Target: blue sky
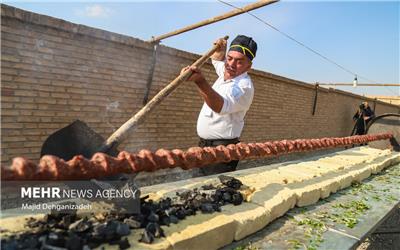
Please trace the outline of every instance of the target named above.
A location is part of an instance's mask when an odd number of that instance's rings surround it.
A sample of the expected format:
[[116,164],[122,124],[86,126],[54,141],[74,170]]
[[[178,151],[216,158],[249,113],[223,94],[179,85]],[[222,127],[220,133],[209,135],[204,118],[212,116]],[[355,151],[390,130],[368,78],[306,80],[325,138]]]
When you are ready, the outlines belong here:
[[[350,1],[282,1],[251,12],[280,30],[358,75],[359,83],[400,83],[400,55],[399,44],[400,2]],[[227,6],[215,0],[191,1],[133,1],[121,0],[117,2],[107,1],[68,1],[64,2],[44,1],[2,1],[2,2],[22,9],[63,19],[72,22],[86,25],[146,40],[200,21],[231,11],[232,7]],[[352,82],[354,76],[323,59],[247,14],[238,16],[163,40],[162,44],[195,53],[201,54],[208,50],[215,39],[227,35],[232,38],[239,34],[251,36],[257,41],[259,49],[254,64],[254,68],[309,83]],[[340,89],[363,95],[400,95],[399,87],[336,87]],[[237,6],[243,6],[255,1],[228,1]]]

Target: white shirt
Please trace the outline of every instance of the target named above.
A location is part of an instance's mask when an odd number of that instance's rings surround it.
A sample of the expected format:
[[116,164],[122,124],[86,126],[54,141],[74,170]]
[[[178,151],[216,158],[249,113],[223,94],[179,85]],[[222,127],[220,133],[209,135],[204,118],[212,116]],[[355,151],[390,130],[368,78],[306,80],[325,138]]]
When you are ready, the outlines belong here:
[[232,79],[224,81],[224,73],[225,69],[224,62],[212,60],[215,69],[218,76],[218,78],[212,87],[223,99],[224,103],[220,113],[214,112],[205,102],[203,105],[198,118],[197,125],[197,130],[198,136],[204,139],[231,139],[240,137],[244,124],[244,117],[252,102],[254,94],[254,90],[252,82],[250,78],[246,72]]

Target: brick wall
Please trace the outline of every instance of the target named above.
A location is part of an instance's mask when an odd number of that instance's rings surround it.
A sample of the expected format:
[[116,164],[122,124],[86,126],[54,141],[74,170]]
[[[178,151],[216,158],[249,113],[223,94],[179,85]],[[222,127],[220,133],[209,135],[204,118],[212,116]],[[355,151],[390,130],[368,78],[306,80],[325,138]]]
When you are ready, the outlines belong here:
[[[42,143],[52,133],[77,119],[84,121],[93,129],[106,138],[141,108],[151,61],[152,46],[141,40],[21,10],[5,5],[1,6],[1,162],[8,164],[14,156],[24,156],[38,161]],[[351,119],[354,111],[363,97],[339,91],[323,89],[319,91],[317,107],[315,115],[311,116],[314,93],[314,86],[257,70],[252,70],[251,74],[256,90],[253,104],[246,118],[246,124],[242,137],[245,142],[290,138],[304,138],[348,135],[352,127]],[[193,83],[186,82],[170,95],[120,147],[130,151],[135,151],[145,148],[151,149],[164,148],[187,148],[197,144],[196,121],[202,102]],[[200,56],[161,45],[150,94],[150,98],[154,95],[179,74],[181,68],[191,63]],[[399,107],[378,101],[376,105],[377,113],[399,112]],[[216,78],[211,64],[205,64],[204,71],[209,82],[213,82]]]

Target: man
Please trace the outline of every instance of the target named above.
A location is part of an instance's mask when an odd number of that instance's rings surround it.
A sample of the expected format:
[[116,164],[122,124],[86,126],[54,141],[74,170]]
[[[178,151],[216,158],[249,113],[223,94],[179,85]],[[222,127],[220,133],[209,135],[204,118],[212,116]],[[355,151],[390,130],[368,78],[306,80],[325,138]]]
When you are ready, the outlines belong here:
[[[244,124],[244,118],[253,100],[254,90],[252,82],[247,72],[251,69],[252,63],[257,51],[257,44],[250,37],[239,35],[232,41],[225,59],[226,49],[226,41],[222,38],[215,43],[220,44],[220,49],[211,56],[212,61],[218,77],[212,88],[202,74],[200,70],[194,67],[187,67],[182,70],[192,70],[193,73],[189,80],[194,82],[197,86],[201,96],[205,102],[200,112],[197,123],[197,132],[200,138],[199,146],[202,147],[234,144],[238,143]],[[205,175],[216,174],[235,170],[239,161],[233,161],[201,168],[200,171]]]
[[368,104],[368,102],[363,102],[359,105],[359,109],[358,110],[353,117],[353,121],[355,122],[355,135],[361,135],[365,134],[366,127],[371,119],[375,117],[374,111],[372,111]]

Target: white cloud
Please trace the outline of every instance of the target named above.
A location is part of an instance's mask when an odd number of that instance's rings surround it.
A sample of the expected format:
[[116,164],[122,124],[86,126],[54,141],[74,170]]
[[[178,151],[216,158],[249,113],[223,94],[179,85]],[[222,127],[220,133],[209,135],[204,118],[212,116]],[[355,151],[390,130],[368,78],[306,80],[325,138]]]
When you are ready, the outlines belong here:
[[81,16],[96,18],[105,18],[109,17],[112,13],[112,10],[103,6],[98,4],[93,4],[95,5],[89,5],[87,6],[82,10],[77,11],[77,14]]

